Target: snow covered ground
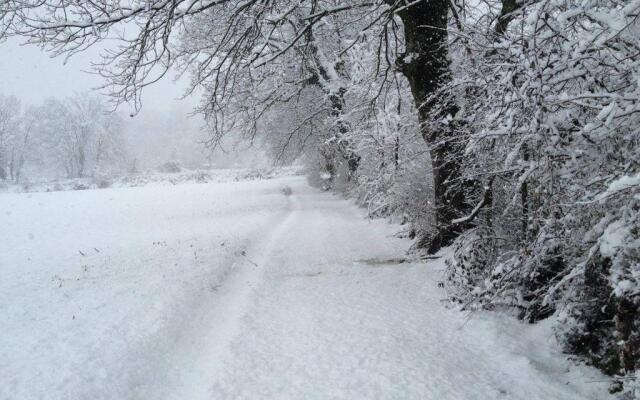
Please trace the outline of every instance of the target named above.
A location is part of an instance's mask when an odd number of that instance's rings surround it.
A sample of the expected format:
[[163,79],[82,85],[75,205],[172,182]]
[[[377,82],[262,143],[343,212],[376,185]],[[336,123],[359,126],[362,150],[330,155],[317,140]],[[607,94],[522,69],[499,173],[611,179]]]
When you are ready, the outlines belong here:
[[[335,196],[309,188],[300,176],[266,180],[41,193],[0,193],[0,399],[40,399],[419,399],[423,400],[508,399],[608,399],[606,379],[592,368],[571,366],[554,343],[548,322],[533,327],[497,314],[479,313],[470,316],[447,307],[437,283],[443,263],[439,260],[426,264],[397,263],[410,243],[392,236],[399,227],[363,218],[362,211]],[[284,186],[293,188],[291,197],[281,193]]]
[[257,169],[238,168],[230,169],[183,169],[179,172],[170,173],[151,170],[139,173],[130,173],[112,176],[100,176],[64,179],[45,179],[38,181],[26,181],[18,184],[12,183],[0,182],[0,193],[50,192],[61,191],[114,188],[129,187],[173,185],[189,183],[216,183],[262,179],[272,179],[278,177],[303,174],[299,166],[290,167]]

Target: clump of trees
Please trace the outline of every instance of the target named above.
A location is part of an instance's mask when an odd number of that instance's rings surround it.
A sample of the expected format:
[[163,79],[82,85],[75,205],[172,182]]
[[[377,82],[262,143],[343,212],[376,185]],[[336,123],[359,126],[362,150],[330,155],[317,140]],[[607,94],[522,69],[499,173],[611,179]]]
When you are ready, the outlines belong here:
[[85,93],[80,93],[63,100],[47,99],[42,104],[24,107],[16,97],[0,95],[0,180],[22,183],[26,174],[32,178],[50,178],[62,176],[69,178],[78,178],[110,173],[124,169],[127,162],[127,148],[123,128],[123,121],[117,114],[111,113],[98,96]]
[[[452,244],[454,250],[445,285],[451,298],[467,307],[517,310],[521,318],[534,322],[554,314],[559,316],[558,334],[566,348],[613,375],[630,374],[639,367],[640,343],[640,154],[638,150],[640,118],[640,0],[484,0],[476,2],[437,0],[324,0],[292,1],[165,0],[101,1],[81,5],[67,0],[7,0],[0,5],[0,36],[20,36],[57,54],[73,54],[106,38],[119,38],[119,46],[105,54],[95,68],[108,80],[115,102],[128,101],[140,107],[140,90],[173,69],[191,74],[191,89],[204,92],[199,110],[206,117],[213,147],[229,134],[264,140],[277,160],[304,159],[311,181],[324,188],[352,194],[375,215],[396,215],[403,219],[418,248],[433,253]],[[136,34],[119,34],[121,24],[137,25]]]

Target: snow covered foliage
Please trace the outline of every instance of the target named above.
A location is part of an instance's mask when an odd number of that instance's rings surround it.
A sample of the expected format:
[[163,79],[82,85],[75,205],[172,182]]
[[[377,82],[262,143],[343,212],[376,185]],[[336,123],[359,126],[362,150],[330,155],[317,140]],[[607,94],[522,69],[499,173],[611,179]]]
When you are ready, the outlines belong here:
[[498,280],[492,267],[495,261],[495,246],[489,237],[491,232],[486,229],[475,228],[462,235],[453,246],[453,257],[446,260],[447,266],[444,283],[449,298],[466,306],[470,306],[475,302],[491,301],[493,293],[493,282]]
[[492,203],[484,213],[490,218],[477,218],[476,223],[484,233],[478,238],[460,237],[447,279],[457,289],[453,297],[470,297],[484,306],[507,305],[519,308],[522,317],[534,322],[556,311],[564,318],[559,332],[567,347],[613,375],[638,368],[640,341],[640,224],[640,153],[637,148],[640,140],[640,67],[638,63],[640,2],[553,0],[519,4],[507,29],[499,33],[486,23],[486,13],[467,12],[474,17],[462,23],[452,44],[456,51],[453,80],[441,92],[458,104],[459,135],[467,138],[465,157],[462,161],[467,179],[479,179],[492,188]]

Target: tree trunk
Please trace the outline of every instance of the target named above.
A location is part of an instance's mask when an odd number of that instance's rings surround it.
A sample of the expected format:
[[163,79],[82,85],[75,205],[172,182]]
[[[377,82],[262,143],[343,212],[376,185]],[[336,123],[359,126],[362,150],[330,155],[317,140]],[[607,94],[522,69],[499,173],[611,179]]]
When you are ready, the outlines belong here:
[[[524,180],[521,185],[520,190],[522,212],[521,221],[522,239],[522,243],[526,243],[529,238],[529,220],[530,216],[529,201],[529,197],[528,180]],[[523,155],[523,161],[528,162],[530,158],[530,153],[526,143],[522,145]],[[522,172],[525,173],[524,169]]]
[[82,178],[84,176],[84,172],[86,157],[85,158],[84,148],[82,148],[78,150],[78,165],[77,176],[78,178]]
[[[433,96],[450,78],[447,43],[448,0],[425,0],[398,12],[404,26],[405,52],[397,61],[398,66],[409,82],[413,97],[418,110],[418,115],[423,137],[429,145],[433,172],[436,230],[435,235],[425,242],[429,253],[435,253],[441,248],[448,245],[466,228],[465,224],[452,224],[452,220],[464,216],[470,209],[466,201],[461,178],[460,161],[466,145],[456,137],[450,126],[443,126],[439,130],[428,129],[428,123],[433,116],[434,106],[438,102]],[[435,117],[446,117],[446,114],[455,114],[456,110],[454,104],[441,108],[445,110]]]
[[15,149],[12,149],[11,154],[11,158],[7,166],[9,171],[9,173],[7,177],[7,173],[3,168],[2,156],[1,158],[0,156],[0,179],[5,180],[8,178],[12,181],[14,181],[14,165],[15,153]]
[[399,165],[399,157],[400,143],[399,136],[396,136],[394,144],[394,168],[397,172]]
[[338,147],[342,156],[347,162],[349,177],[348,175],[348,180],[352,179],[356,172],[360,162],[360,156],[359,156],[349,148],[349,143],[344,139],[350,129],[343,119],[343,116],[345,105],[344,95],[347,90],[341,87],[336,93],[329,93],[329,98],[332,108],[331,115],[334,121],[336,121],[338,131],[340,136],[339,139]]
[[9,174],[10,180],[15,183],[19,182],[18,181],[18,177],[17,179],[18,174],[16,170],[17,169],[15,152],[15,148],[13,148],[11,154],[11,159],[9,163]]
[[307,80],[307,84],[317,85],[327,96],[331,105],[331,116],[337,127],[337,148],[341,155],[347,163],[348,171],[348,175],[347,180],[351,180],[354,176],[360,163],[360,156],[351,150],[349,144],[345,138],[349,131],[349,127],[343,118],[345,105],[346,107],[344,96],[347,90],[343,87],[333,88],[331,84],[332,76],[327,69],[333,69],[336,74],[345,75],[340,71],[343,67],[342,62],[338,62],[332,65],[325,65],[320,54],[312,28],[309,28],[305,34],[310,55],[317,69],[310,69],[311,77]]

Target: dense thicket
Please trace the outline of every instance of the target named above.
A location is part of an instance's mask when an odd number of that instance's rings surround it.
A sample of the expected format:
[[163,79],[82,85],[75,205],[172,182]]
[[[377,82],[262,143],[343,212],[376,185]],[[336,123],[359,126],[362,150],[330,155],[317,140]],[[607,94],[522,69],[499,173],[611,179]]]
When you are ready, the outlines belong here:
[[491,33],[491,25],[483,26],[483,17],[470,19],[456,44],[455,78],[441,94],[460,104],[458,136],[466,138],[466,156],[461,162],[468,177],[479,177],[483,181],[485,205],[473,228],[458,240],[446,280],[451,296],[469,306],[516,307],[522,317],[533,322],[555,313],[560,315],[559,333],[570,350],[583,356],[612,375],[637,370],[640,356],[639,278],[640,268],[640,238],[638,228],[640,217],[640,161],[639,54],[640,47],[639,2],[555,0],[519,4],[508,28]]
[[[640,155],[638,149],[640,118],[640,0],[489,0],[470,2],[427,0],[348,1],[330,0],[293,1],[155,0],[126,2],[103,0],[80,7],[64,0],[8,1],[0,5],[0,33],[24,36],[29,42],[43,44],[58,54],[77,52],[106,37],[120,37],[121,48],[107,54],[97,68],[109,81],[115,98],[138,104],[140,89],[174,67],[191,72],[193,88],[205,91],[200,109],[210,124],[212,146],[228,134],[265,139],[277,161],[303,159],[312,183],[353,195],[375,215],[400,217],[419,248],[432,253],[452,243],[454,249],[445,281],[448,296],[468,308],[482,307],[514,310],[531,323],[555,314],[559,317],[558,334],[566,348],[611,374],[627,374],[637,369],[640,357],[640,237]],[[138,26],[137,34],[119,34],[116,27],[124,22]]]

